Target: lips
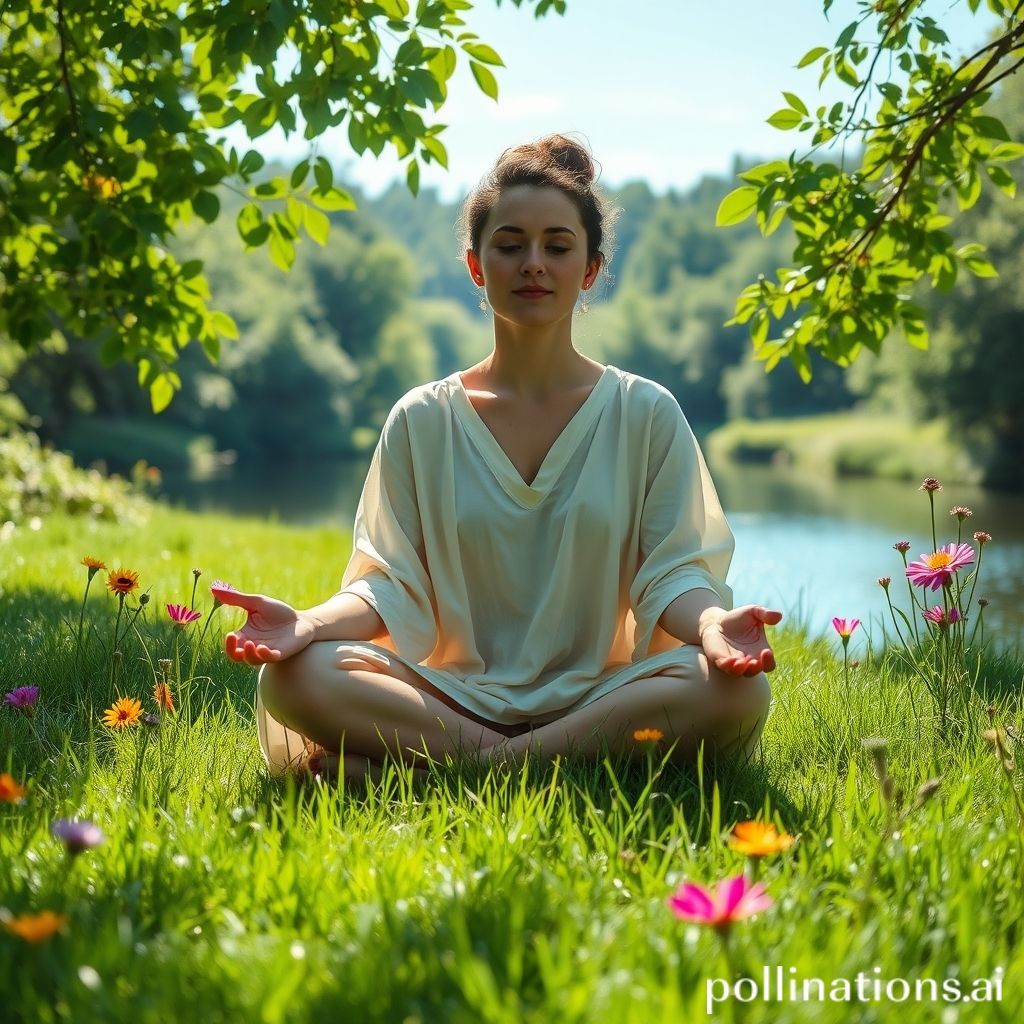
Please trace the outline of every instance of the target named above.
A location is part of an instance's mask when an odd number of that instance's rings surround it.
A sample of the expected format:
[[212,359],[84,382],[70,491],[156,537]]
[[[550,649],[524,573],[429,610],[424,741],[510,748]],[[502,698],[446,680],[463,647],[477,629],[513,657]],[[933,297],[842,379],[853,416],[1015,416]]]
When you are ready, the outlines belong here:
[[527,297],[540,297],[552,293],[548,290],[539,288],[524,288],[514,291],[515,294]]

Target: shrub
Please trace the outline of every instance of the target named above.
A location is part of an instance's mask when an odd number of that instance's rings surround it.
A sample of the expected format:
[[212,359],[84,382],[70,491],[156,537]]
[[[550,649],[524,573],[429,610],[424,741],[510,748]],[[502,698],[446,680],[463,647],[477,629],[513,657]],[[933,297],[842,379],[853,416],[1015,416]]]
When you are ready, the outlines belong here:
[[78,468],[67,454],[43,447],[36,435],[30,432],[14,432],[0,438],[0,521],[22,522],[36,516],[43,517],[59,510],[74,515],[89,515],[102,519],[140,523],[146,519],[151,504],[145,494],[146,466],[138,465],[132,484],[116,476],[105,476],[95,469]]

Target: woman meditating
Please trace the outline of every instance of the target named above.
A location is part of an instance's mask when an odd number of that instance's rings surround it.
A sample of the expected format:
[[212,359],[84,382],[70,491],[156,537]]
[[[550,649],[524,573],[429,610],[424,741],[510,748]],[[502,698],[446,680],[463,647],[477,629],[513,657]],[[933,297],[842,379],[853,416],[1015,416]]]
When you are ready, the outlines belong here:
[[493,763],[520,757],[639,752],[633,731],[658,728],[679,759],[693,758],[702,741],[710,751],[751,754],[770,708],[767,673],[776,666],[763,628],[783,615],[755,604],[734,608],[726,577],[735,545],[701,452],[674,396],[661,384],[585,357],[572,344],[573,308],[603,271],[608,217],[588,151],[571,139],[558,135],[506,151],[463,208],[466,265],[493,312],[494,348],[480,364],[412,389],[394,405],[382,429],[355,515],[353,550],[336,595],[303,611],[269,597],[238,592],[218,595],[248,612],[246,624],[225,636],[227,656],[261,668],[257,689],[258,737],[272,773],[317,762],[363,779],[389,757],[418,765],[467,753]]

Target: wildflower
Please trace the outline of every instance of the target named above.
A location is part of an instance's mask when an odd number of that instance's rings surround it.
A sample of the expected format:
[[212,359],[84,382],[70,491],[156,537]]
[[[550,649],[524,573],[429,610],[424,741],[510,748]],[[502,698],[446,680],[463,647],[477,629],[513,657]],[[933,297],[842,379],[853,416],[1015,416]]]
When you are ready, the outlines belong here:
[[101,830],[94,823],[86,821],[76,821],[68,819],[59,819],[52,824],[51,833],[57,838],[63,841],[69,853],[74,856],[102,844],[106,838]]
[[773,901],[766,895],[763,883],[751,883],[741,875],[717,883],[714,892],[694,883],[684,883],[666,902],[679,919],[691,921],[725,930],[734,922],[751,916],[773,905]]
[[844,618],[835,617],[832,621],[832,624],[843,641],[845,647],[849,640],[852,634],[860,623],[860,620],[854,619],[848,621]]
[[782,852],[790,847],[794,841],[792,836],[784,832],[779,832],[773,824],[754,821],[747,821],[735,824],[728,842],[730,848],[749,857],[759,857]]
[[153,698],[159,708],[170,713],[175,712],[175,705],[172,692],[169,686],[166,682],[156,682],[153,692]]
[[656,743],[660,741],[664,738],[664,733],[656,728],[647,728],[634,731],[633,736],[634,741],[639,742],[652,742]]
[[166,607],[168,614],[175,625],[179,627],[183,627],[197,621],[202,617],[202,613],[191,610],[186,606],[179,604],[167,604]]
[[111,592],[126,595],[135,591],[138,586],[139,573],[135,570],[120,568],[109,572],[107,579],[107,587]]
[[978,542],[979,546],[982,546],[986,543],[992,541],[992,535],[985,531],[978,531],[973,534],[975,540]]
[[115,702],[113,706],[104,712],[103,723],[112,728],[122,728],[139,723],[142,713],[142,707],[140,702],[133,698],[121,698]]
[[974,549],[969,545],[951,543],[928,555],[921,555],[917,561],[911,562],[906,571],[907,578],[914,584],[936,590],[949,583],[954,573],[974,561]]
[[103,561],[87,556],[81,560],[81,564],[87,567],[88,571],[88,579],[91,581],[96,572],[107,567]]
[[961,506],[955,506],[950,509],[949,515],[957,517],[960,522],[973,515],[973,511],[969,507]]
[[941,483],[935,478],[929,477],[924,480],[920,486],[919,489],[929,492],[934,492],[942,489]]
[[34,709],[39,697],[39,686],[25,686],[16,688],[5,695],[5,703],[21,711],[28,717],[33,717]]
[[16,781],[10,773],[0,773],[0,801],[11,803],[20,803],[28,791]]
[[915,799],[915,807],[919,808],[923,806],[932,798],[941,786],[941,778],[936,777],[928,780],[919,787]]
[[[953,607],[947,612],[941,605],[937,605],[932,608],[926,610],[922,612],[922,616],[928,621],[935,623],[941,628],[945,628],[956,622],[961,621],[961,617],[957,608]],[[966,615],[962,617],[966,620]]]
[[193,575],[196,580],[202,575],[202,569],[193,567],[192,572]]
[[978,598],[977,604],[982,608],[987,607],[989,603],[988,599],[984,598]]
[[891,577],[887,576],[882,576],[877,579],[878,584],[884,589],[887,590],[889,586],[891,581]]
[[902,540],[897,542],[893,545],[894,549],[901,553],[906,553],[909,549],[911,545],[909,541]]
[[148,592],[140,595],[139,600],[139,606],[144,607],[150,602],[150,596]]
[[862,738],[862,746],[872,757],[877,775],[880,781],[884,780],[888,775],[887,768],[887,759],[888,743],[885,738],[876,736]]
[[58,914],[48,910],[36,915],[22,915],[4,921],[4,927],[11,933],[18,936],[28,942],[35,943],[41,942],[51,937],[67,923],[68,919],[67,915]]

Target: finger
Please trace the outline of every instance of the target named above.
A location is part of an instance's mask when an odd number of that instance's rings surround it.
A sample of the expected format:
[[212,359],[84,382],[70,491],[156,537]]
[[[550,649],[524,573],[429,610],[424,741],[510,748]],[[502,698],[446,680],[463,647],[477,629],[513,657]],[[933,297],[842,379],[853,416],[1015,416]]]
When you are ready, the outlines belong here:
[[263,596],[234,590],[229,590],[211,586],[211,593],[223,604],[242,608],[248,611],[256,611]]
[[769,609],[762,606],[754,606],[753,610],[755,615],[761,622],[771,625],[776,624],[783,619],[783,614],[780,610]]
[[763,671],[768,672],[772,671],[776,668],[776,664],[773,652],[769,650],[765,654],[762,659]]

